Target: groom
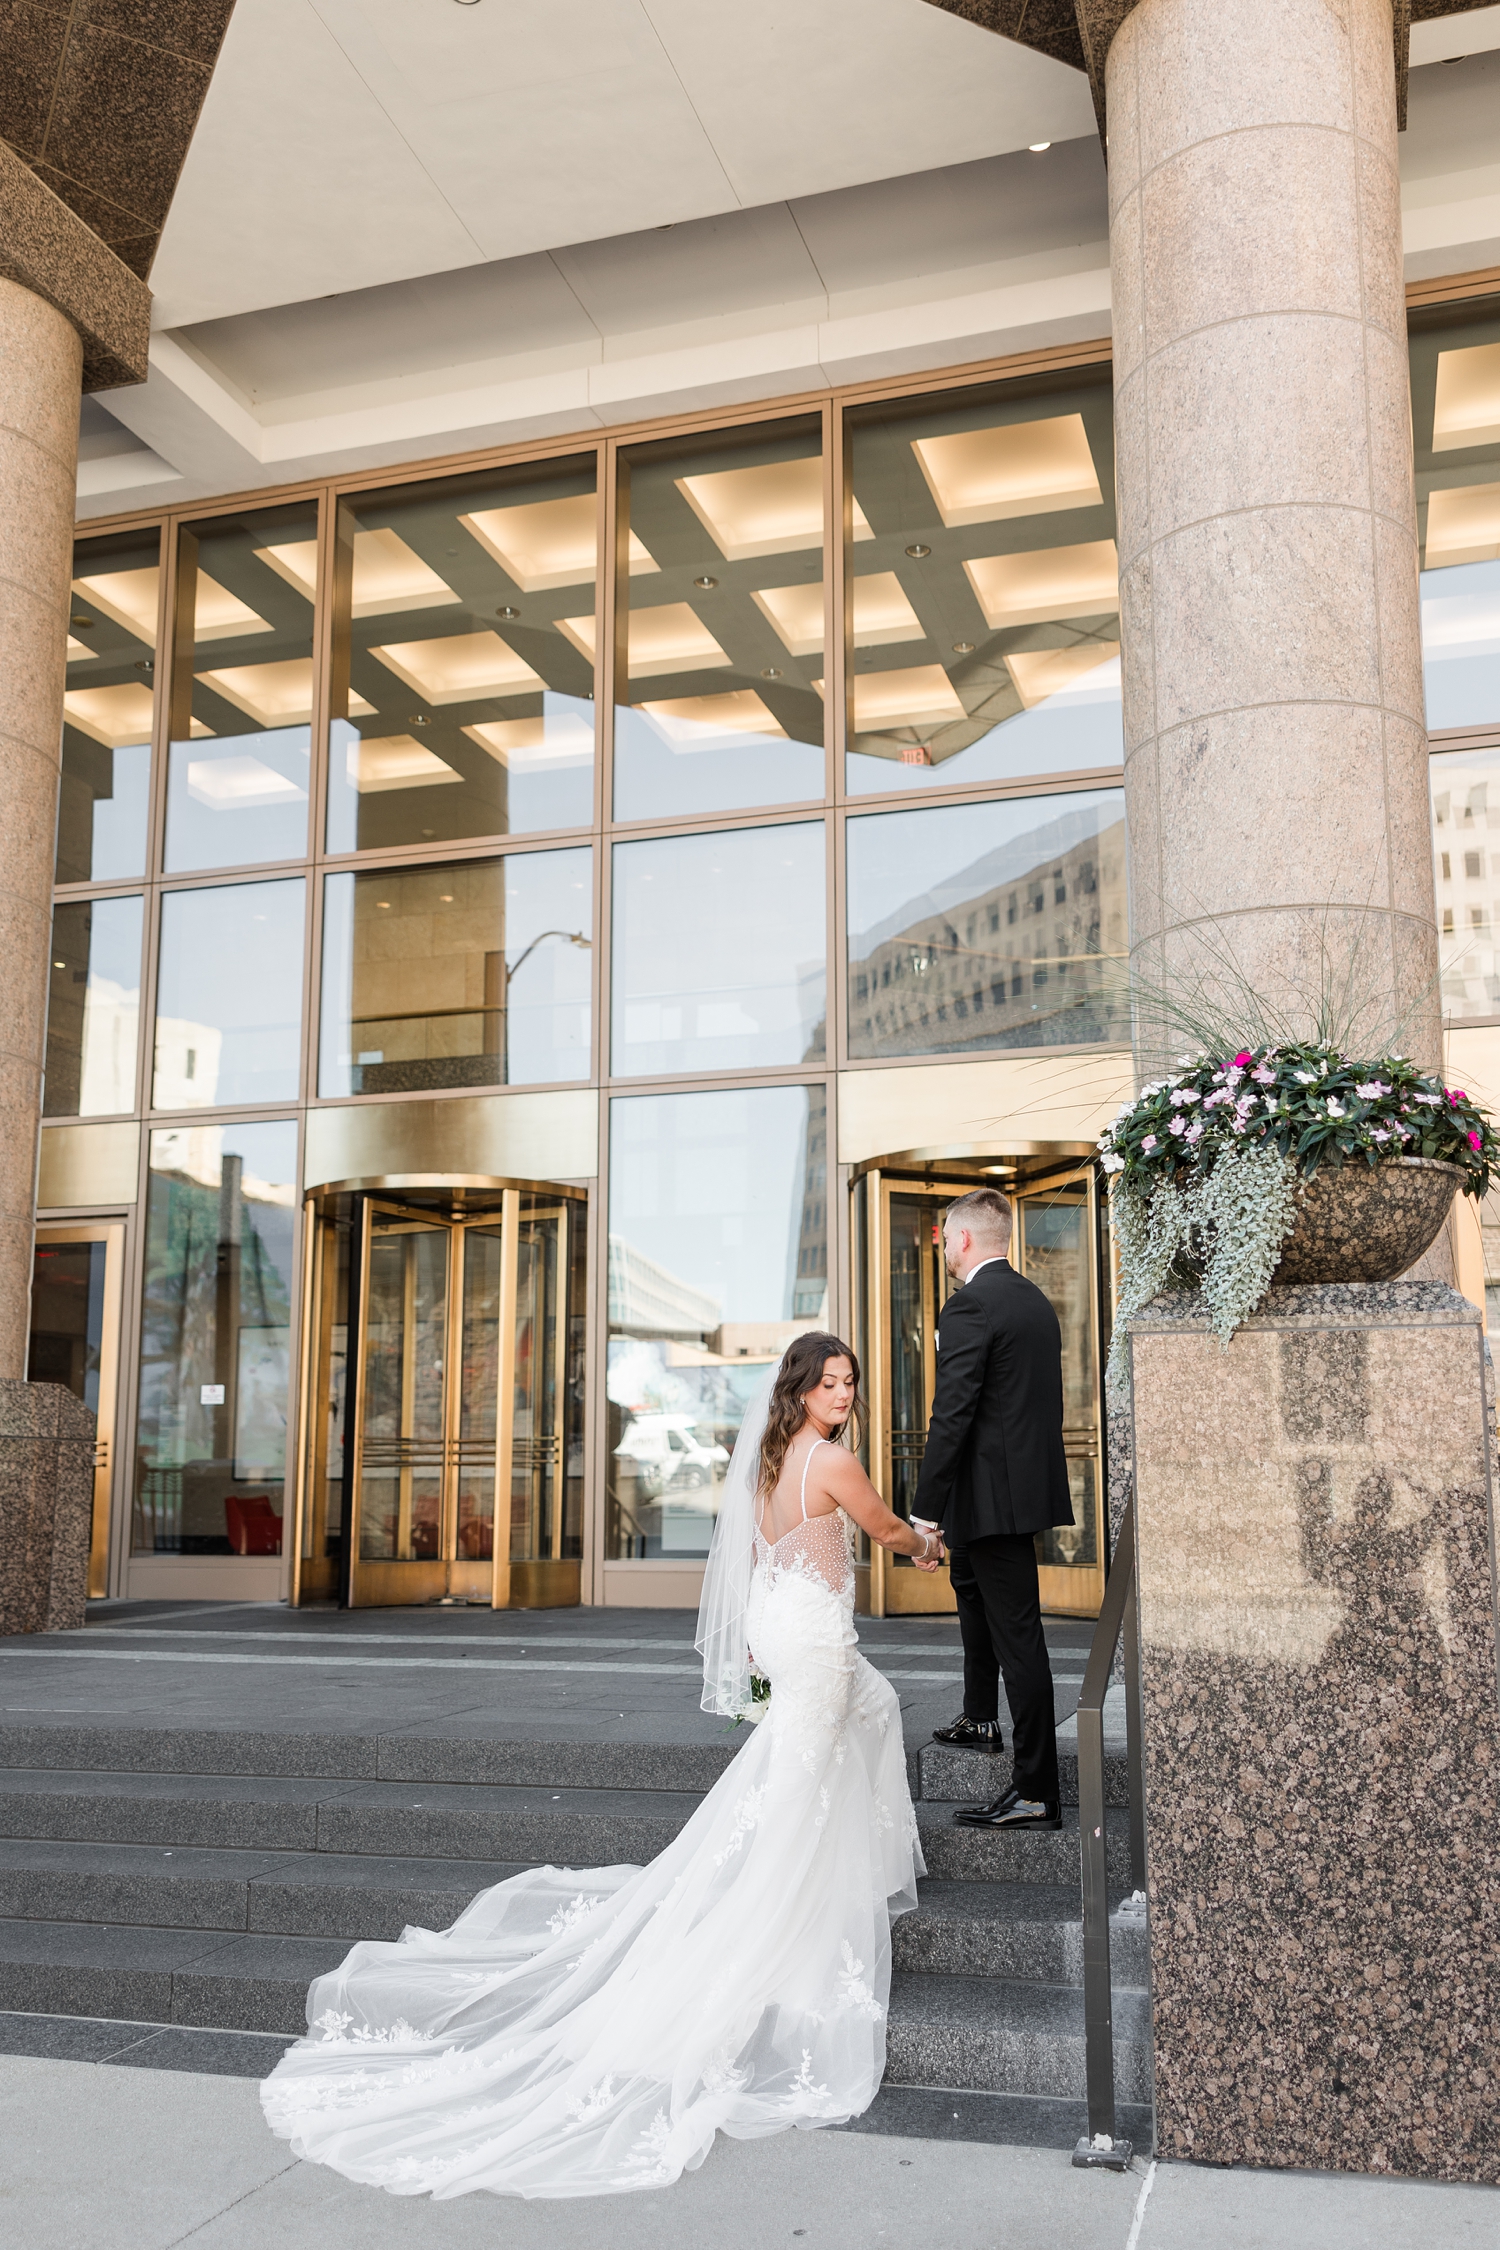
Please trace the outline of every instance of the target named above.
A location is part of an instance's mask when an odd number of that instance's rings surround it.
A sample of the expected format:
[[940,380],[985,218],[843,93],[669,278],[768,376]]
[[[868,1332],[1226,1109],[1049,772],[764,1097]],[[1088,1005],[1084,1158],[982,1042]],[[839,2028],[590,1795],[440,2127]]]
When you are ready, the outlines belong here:
[[951,1204],[943,1227],[946,1265],[959,1284],[939,1313],[936,1394],[912,1513],[940,1523],[950,1559],[964,1651],[965,1703],[963,1715],[934,1739],[953,1746],[999,1751],[998,1680],[1003,1676],[1013,1721],[1012,1784],[992,1804],[956,1812],[957,1823],[988,1829],[1059,1829],[1061,1820],[1053,1686],[1040,1612],[1035,1533],[1074,1521],[1062,1435],[1061,1331],[1048,1297],[1008,1264],[1013,1212],[1006,1196],[983,1187]]

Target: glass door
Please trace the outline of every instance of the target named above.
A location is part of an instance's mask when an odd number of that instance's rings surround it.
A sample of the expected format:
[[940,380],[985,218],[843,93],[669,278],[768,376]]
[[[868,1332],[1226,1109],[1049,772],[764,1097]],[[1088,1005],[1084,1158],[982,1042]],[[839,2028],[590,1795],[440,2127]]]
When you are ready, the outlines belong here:
[[88,1595],[98,1599],[108,1593],[109,1532],[125,1233],[123,1221],[39,1226],[35,1235],[27,1380],[63,1384],[96,1416],[95,1476]]
[[309,1332],[314,1378],[304,1420],[304,1503],[295,1600],[341,1595],[352,1605],[440,1601],[544,1607],[579,1600],[582,1556],[584,1204],[563,1193],[505,1189],[484,1196],[481,1210],[456,1195],[446,1209],[355,1194],[329,1199],[310,1230]]

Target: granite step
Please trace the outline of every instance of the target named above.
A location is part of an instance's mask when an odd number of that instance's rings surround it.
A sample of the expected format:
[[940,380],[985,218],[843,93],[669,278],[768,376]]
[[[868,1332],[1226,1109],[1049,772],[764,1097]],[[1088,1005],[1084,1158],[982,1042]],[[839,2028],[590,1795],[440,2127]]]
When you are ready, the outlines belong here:
[[[895,1971],[973,1979],[1038,1981],[1062,1985],[1082,1985],[1083,1937],[1079,1895],[1067,1886],[1019,1883],[945,1882],[928,1880],[919,1884],[919,1910],[899,1918],[892,1929],[892,1958]],[[1145,1919],[1111,1914],[1111,1963],[1114,1982],[1128,1986],[1145,1986],[1149,1954]]]
[[[887,2041],[886,2082],[1075,2098],[1087,2092],[1083,1993],[1076,1986],[904,1974],[893,1977]],[[1150,2100],[1149,1998],[1146,1992],[1117,1985],[1114,1994],[1116,2097],[1124,2104]]]
[[0,2011],[298,2034],[305,2029],[306,1990],[313,1978],[337,1967],[348,1949],[343,1941],[98,1924],[0,1920]]
[[[1011,1768],[1010,1756],[952,1749],[942,1745],[927,1744],[914,1753],[919,1776],[916,1794],[921,1800],[949,1804],[991,1802],[1010,1782]],[[1112,1749],[1106,1736],[1105,1771],[1105,1805],[1120,1808],[1129,1806],[1128,1763],[1123,1744]],[[1069,1736],[1059,1729],[1059,1770],[1061,1803],[1077,1807],[1078,1799],[1076,1724]]]
[[0,1768],[297,1778],[336,1781],[444,1782],[499,1786],[705,1792],[721,1775],[748,1739],[744,1730],[724,1730],[724,1740],[710,1743],[635,1743],[598,1739],[568,1740],[528,1739],[468,1725],[382,1734],[181,1727],[114,1727],[41,1720],[0,1728]]
[[0,1918],[126,1925],[340,1939],[397,1939],[407,1925],[446,1929],[478,1893],[520,1871],[519,1863],[371,1858],[323,1853],[285,1854],[105,1843],[47,1842],[0,1839]]
[[[928,1875],[938,1881],[968,1883],[1016,1883],[1066,1886],[1075,1899],[1081,1897],[1081,1860],[1077,1807],[1064,1807],[1059,1831],[994,1832],[955,1825],[952,1805],[922,1799],[914,1807]],[[1129,1891],[1130,1873],[1128,1813],[1120,1809],[1107,1814],[1107,1870],[1111,1890]]]
[[583,1867],[647,1862],[668,1846],[701,1801],[689,1792],[546,1790],[445,1784],[341,1783],[286,1777],[130,1774],[36,1770],[0,1773],[0,1837],[372,1855],[384,1857],[541,1863]]
[[[38,2015],[71,2016],[297,2035],[305,2029],[307,1988],[314,1978],[339,1966],[348,1948],[344,1939],[99,1924],[5,1919],[0,1921],[0,2011]],[[1005,1980],[904,1972],[893,1976],[888,2034],[887,2079],[901,2083],[1077,2097],[1084,2089],[1083,1998],[1078,1988],[1036,1979]],[[1115,1991],[1118,2094],[1122,2101],[1146,2100],[1146,2033],[1150,2006],[1144,1993],[1121,1985]]]
[[[328,1853],[285,1854],[144,1845],[0,1839],[0,1918],[289,1936],[395,1940],[408,1925],[445,1930],[479,1892],[520,1871],[518,1863],[396,1858]],[[919,1887],[920,1908],[895,1923],[892,1955],[897,1969],[953,1976],[1023,1978],[1073,1984],[1081,1979],[1082,1938],[1078,1899],[1066,1886],[924,1882]],[[1127,1983],[1145,1979],[1144,1927],[1127,1922],[1115,1932],[1116,1974]]]

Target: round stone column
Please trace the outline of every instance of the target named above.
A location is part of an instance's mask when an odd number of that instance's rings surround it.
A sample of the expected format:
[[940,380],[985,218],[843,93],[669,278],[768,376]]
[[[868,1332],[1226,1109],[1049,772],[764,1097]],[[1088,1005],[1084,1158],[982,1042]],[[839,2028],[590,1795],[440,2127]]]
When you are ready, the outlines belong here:
[[25,1378],[51,929],[51,913],[82,361],[80,336],[70,320],[10,279],[0,279],[0,960],[3,964],[4,1007],[0,1011],[0,1381]]
[[[1230,1003],[1237,977],[1303,1021],[1320,986],[1350,984],[1355,1050],[1375,1054],[1391,1041],[1435,1069],[1441,1060],[1438,967],[1429,820],[1390,0],[1139,0],[1116,33],[1106,66],[1132,958],[1144,986],[1206,987]],[[1139,1062],[1148,1071],[1181,1039],[1145,1028]]]

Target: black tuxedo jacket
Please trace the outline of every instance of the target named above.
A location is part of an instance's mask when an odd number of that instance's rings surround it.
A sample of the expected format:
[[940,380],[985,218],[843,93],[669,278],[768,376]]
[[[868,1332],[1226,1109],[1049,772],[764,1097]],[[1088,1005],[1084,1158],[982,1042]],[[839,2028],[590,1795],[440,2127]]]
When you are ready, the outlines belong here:
[[1003,1260],[988,1263],[949,1297],[939,1316],[935,1396],[913,1511],[941,1524],[950,1547],[988,1536],[1031,1533],[1074,1522],[1062,1433],[1063,1403],[1060,1322],[1045,1294]]

